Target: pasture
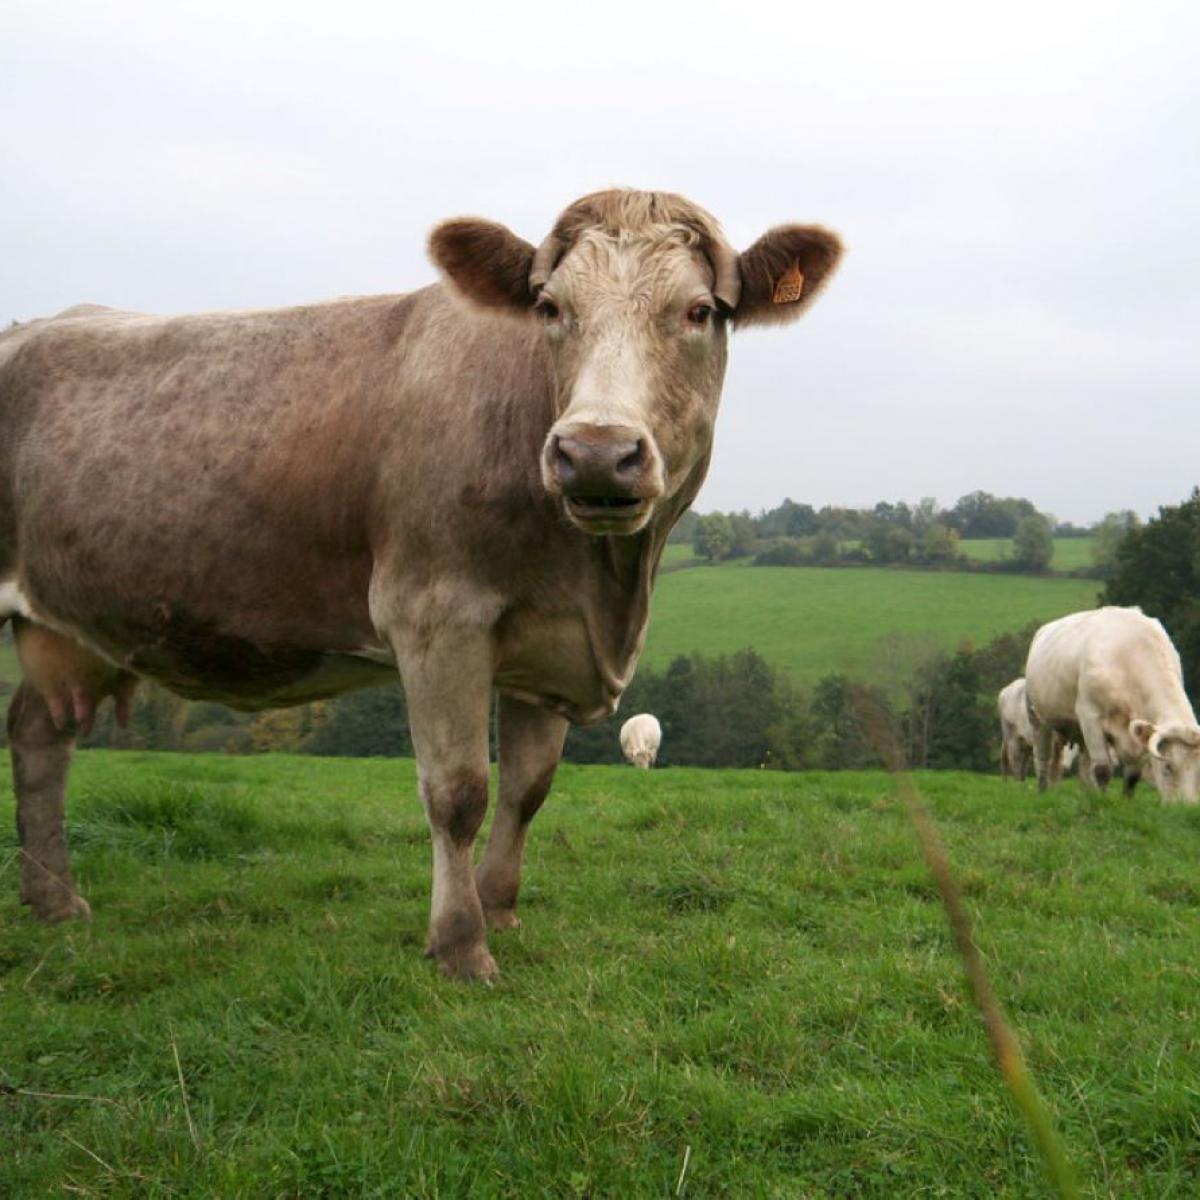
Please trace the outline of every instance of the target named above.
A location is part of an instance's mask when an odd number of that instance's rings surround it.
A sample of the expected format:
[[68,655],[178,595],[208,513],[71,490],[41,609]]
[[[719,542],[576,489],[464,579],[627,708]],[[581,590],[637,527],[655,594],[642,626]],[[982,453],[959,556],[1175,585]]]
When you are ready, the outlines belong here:
[[[1046,1190],[1022,1127],[995,1072],[936,898],[890,779],[877,773],[797,774],[566,767],[530,838],[520,931],[492,938],[504,975],[494,989],[444,984],[422,956],[430,851],[410,763],[83,752],[75,769],[70,826],[78,877],[97,914],[89,926],[37,928],[16,904],[11,794],[0,784],[0,1187],[3,1195],[440,1196],[1042,1196]],[[1196,881],[1200,810],[1083,796],[1074,780],[1045,795],[991,778],[946,773],[918,778],[956,865],[989,969],[1090,1196],[1192,1197],[1200,1190],[1200,889]]]
[[862,568],[755,567],[735,563],[669,572],[660,577],[652,600],[651,623],[642,662],[660,670],[677,655],[699,651],[711,655],[753,646],[771,665],[786,670],[798,683],[810,683],[834,671],[890,688],[909,679],[913,665],[935,650],[953,650],[966,641],[978,647],[1000,634],[1094,606],[1101,585],[1095,580]]
[[[1065,538],[1059,537],[1054,539],[1054,551],[1050,566],[1053,571],[1064,572],[1093,567],[1092,549],[1093,541],[1092,537]],[[1012,556],[1013,541],[1009,538],[964,539],[960,543],[960,550],[966,557],[981,561],[997,561]]]

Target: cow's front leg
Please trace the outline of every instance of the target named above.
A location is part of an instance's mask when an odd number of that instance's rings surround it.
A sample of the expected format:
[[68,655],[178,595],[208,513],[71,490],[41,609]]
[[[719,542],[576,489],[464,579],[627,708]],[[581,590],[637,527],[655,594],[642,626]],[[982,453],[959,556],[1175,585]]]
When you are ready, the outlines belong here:
[[401,658],[411,731],[418,764],[419,789],[431,832],[433,857],[433,878],[427,955],[435,958],[443,975],[455,978],[492,980],[499,971],[487,947],[483,912],[476,889],[473,866],[474,840],[486,813],[488,798],[488,730],[491,696],[491,647],[468,634],[452,639],[444,636],[437,644]]
[[1034,722],[1035,741],[1034,746],[1034,763],[1037,777],[1038,789],[1042,793],[1050,786],[1051,778],[1051,759],[1054,736],[1053,731],[1049,726],[1039,722]]
[[565,718],[553,712],[501,694],[498,715],[498,741],[500,772],[499,799],[485,851],[475,876],[486,921],[491,928],[504,929],[519,927],[516,908],[527,827],[547,796],[561,755],[568,724]]

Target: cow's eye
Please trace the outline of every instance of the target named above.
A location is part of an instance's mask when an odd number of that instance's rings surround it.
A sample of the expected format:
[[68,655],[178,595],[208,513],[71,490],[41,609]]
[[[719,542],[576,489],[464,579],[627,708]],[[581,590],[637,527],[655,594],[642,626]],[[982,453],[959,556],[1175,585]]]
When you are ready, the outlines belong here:
[[535,306],[535,311],[539,318],[546,322],[553,322],[559,320],[561,313],[559,307],[549,298],[543,297],[538,300]]
[[690,324],[697,327],[702,327],[707,325],[712,316],[714,310],[711,306],[704,304],[697,304],[687,311],[687,319]]

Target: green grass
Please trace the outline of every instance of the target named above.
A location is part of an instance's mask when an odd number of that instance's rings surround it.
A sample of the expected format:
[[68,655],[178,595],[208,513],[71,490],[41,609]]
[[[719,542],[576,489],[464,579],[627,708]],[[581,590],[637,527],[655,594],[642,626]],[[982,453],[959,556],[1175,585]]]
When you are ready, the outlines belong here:
[[[1069,538],[1054,538],[1054,553],[1050,564],[1052,570],[1063,572],[1095,566],[1091,553],[1092,541],[1091,537]],[[993,561],[1012,556],[1012,539],[1007,538],[966,539],[960,542],[961,551],[970,558],[982,561]]]
[[[886,776],[565,767],[530,840],[520,932],[492,939],[504,976],[494,989],[442,983],[421,955],[430,857],[410,763],[90,753],[78,756],[71,824],[77,875],[96,911],[91,925],[40,928],[16,904],[10,796],[0,800],[0,1195],[208,1196],[1032,1197],[1047,1194],[1025,1134],[995,1070],[913,835]],[[919,779],[954,860],[992,977],[1090,1196],[1193,1197],[1200,1189],[1200,810],[1083,797],[1074,781],[1046,795],[984,777],[948,773]]]
[[788,671],[797,681],[809,683],[834,670],[889,686],[906,679],[915,663],[935,649],[953,649],[967,641],[977,646],[1004,632],[1094,606],[1099,584],[1092,580],[861,568],[757,568],[740,563],[671,572],[660,578],[653,597],[651,622],[643,662],[660,669],[678,654],[699,651],[713,655],[751,645],[771,663]]

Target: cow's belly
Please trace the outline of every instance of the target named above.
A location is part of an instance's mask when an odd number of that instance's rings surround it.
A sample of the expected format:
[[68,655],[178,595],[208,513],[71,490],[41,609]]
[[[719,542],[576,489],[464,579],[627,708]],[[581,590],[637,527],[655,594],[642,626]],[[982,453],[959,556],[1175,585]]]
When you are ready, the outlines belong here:
[[243,710],[258,710],[298,704],[396,680],[395,666],[379,656],[356,653],[354,636],[332,638],[322,622],[307,628],[294,612],[286,622],[272,622],[270,612],[258,612],[256,620],[244,623],[190,617],[186,605],[160,602],[142,611],[137,603],[114,604],[99,590],[90,590],[91,603],[85,615],[75,606],[56,603],[56,596],[21,588],[12,580],[0,583],[0,616],[17,615],[69,638],[117,668],[151,680],[186,698],[218,702]]
[[225,671],[156,658],[153,662],[135,654],[131,664],[138,674],[152,679],[187,699],[214,701],[245,712],[298,705],[335,696],[348,691],[400,682],[396,669],[356,655],[333,652],[316,652],[301,648],[275,647],[266,653],[260,647],[246,647],[243,654],[230,657],[238,669]]

